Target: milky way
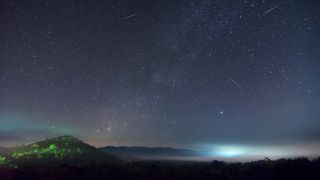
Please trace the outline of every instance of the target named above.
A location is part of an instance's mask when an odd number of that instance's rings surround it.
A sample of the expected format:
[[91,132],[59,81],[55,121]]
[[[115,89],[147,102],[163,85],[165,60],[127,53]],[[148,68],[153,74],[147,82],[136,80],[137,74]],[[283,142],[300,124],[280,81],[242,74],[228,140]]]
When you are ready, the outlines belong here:
[[311,151],[303,151],[306,156],[320,146],[320,92],[320,3],[316,0],[305,1],[291,0],[276,1],[192,0],[167,0],[161,1],[139,0],[134,1],[126,0],[72,0],[68,1],[46,0],[14,0],[1,2],[0,31],[0,76],[0,146],[14,145],[66,134],[74,135],[95,146],[114,145],[167,146],[197,149],[215,147],[244,146],[263,147],[304,146]]

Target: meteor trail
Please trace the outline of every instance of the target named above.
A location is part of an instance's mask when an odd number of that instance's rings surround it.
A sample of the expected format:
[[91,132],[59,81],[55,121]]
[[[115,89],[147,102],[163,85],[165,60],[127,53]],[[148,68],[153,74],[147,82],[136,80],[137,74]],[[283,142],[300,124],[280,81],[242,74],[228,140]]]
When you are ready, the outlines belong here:
[[136,16],[140,14],[141,14],[141,12],[137,12],[137,13],[132,14],[123,18],[124,19],[128,19]]
[[263,13],[263,15],[265,15],[274,10],[279,6],[276,6],[272,8]]
[[243,90],[243,89],[236,81],[231,78],[229,78],[230,81],[240,89]]

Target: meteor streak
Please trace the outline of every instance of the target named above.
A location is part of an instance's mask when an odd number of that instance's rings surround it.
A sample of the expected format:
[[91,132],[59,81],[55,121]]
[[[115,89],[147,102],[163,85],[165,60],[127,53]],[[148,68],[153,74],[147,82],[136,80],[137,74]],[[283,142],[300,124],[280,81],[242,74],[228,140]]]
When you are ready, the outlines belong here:
[[140,14],[141,14],[141,12],[137,12],[137,13],[132,14],[123,18],[124,19],[128,19],[136,16]]
[[243,89],[240,85],[240,84],[236,82],[236,81],[231,78],[229,78],[230,81],[240,89],[243,90]]
[[274,10],[278,7],[276,6],[272,8],[263,13],[263,15],[265,15]]

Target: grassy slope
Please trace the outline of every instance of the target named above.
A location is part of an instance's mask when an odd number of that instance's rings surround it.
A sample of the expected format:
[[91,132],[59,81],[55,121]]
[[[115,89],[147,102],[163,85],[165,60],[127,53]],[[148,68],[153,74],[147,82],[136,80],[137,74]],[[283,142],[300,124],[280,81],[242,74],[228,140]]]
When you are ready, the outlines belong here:
[[9,148],[2,149],[0,153],[0,164],[17,165],[21,166],[26,165],[57,165],[62,164],[79,165],[83,165],[91,163],[103,164],[106,163],[116,163],[121,161],[119,159],[111,155],[102,152],[94,147],[84,143],[78,139],[71,136],[63,136],[54,138],[27,145],[25,145]]

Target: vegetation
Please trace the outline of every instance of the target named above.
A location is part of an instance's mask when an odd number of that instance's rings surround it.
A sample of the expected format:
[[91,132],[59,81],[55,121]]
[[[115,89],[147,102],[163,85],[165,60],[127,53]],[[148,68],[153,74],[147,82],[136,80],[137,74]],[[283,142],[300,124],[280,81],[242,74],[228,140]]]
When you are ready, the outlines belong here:
[[78,152],[78,154],[82,154],[80,148],[78,148],[74,149],[67,145],[73,144],[69,142],[68,143],[64,143],[64,146],[60,148],[55,144],[50,144],[46,146],[40,146],[37,144],[33,144],[27,147],[22,148],[17,150],[12,153],[11,157],[15,159],[22,159],[41,158],[39,159],[46,158],[52,158],[52,157],[60,159],[66,157],[70,157],[75,156]]
[[6,163],[6,158],[2,156],[0,156],[0,165],[2,165]]
[[70,164],[83,165],[88,164],[92,161],[96,163],[104,163],[109,161],[113,162],[120,161],[118,158],[114,157],[102,152],[94,147],[86,144],[76,138],[69,136],[63,136],[35,143],[29,145],[25,145],[12,148],[7,148],[5,152],[0,152],[0,165],[6,165],[11,167],[22,166],[33,166],[49,164],[55,165],[59,165],[66,162]]
[[225,163],[220,161],[204,162],[158,161],[144,161],[127,163],[113,164],[101,164],[99,165],[94,163],[84,166],[76,166],[65,164],[58,166],[46,166],[10,168],[0,168],[0,175],[1,179],[134,179],[188,179],[269,179],[320,179],[320,159],[313,160],[311,161],[305,158],[291,159],[282,159],[275,161],[265,160],[246,163]]
[[0,179],[83,179],[164,179],[320,179],[320,159],[310,160],[306,158],[290,159],[281,159],[276,161],[272,161],[267,158],[264,160],[245,163],[227,163],[219,161],[205,162],[165,161],[146,161],[124,162],[115,157],[103,152],[96,148],[88,145],[73,137],[69,136],[54,138],[28,145],[11,148],[6,148],[0,152]]

